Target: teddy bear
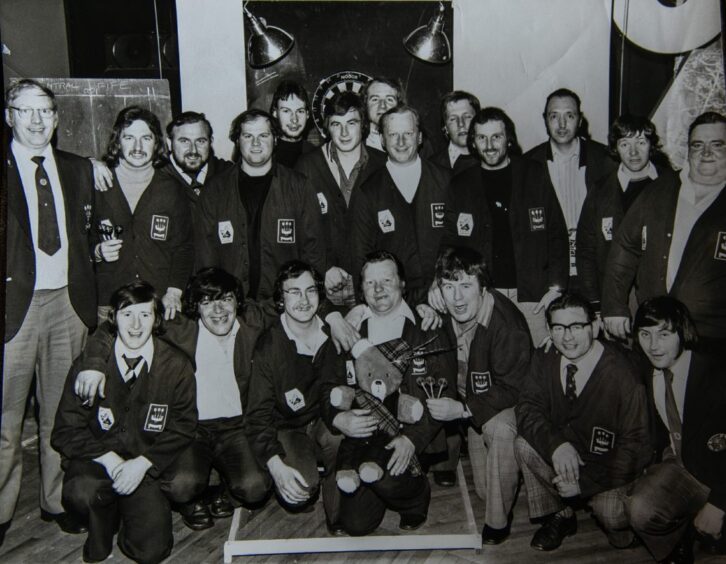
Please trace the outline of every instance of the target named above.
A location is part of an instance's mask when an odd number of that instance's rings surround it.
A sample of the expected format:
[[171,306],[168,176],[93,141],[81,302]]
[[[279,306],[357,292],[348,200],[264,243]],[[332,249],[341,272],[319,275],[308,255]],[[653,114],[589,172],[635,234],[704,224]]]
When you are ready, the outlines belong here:
[[[338,453],[336,480],[338,486],[343,492],[352,493],[360,486],[361,482],[372,483],[381,479],[391,454],[386,445],[401,432],[402,424],[415,424],[423,418],[424,406],[418,398],[400,391],[403,378],[412,359],[437,352],[424,350],[426,343],[414,349],[402,339],[395,339],[375,346],[366,339],[361,339],[352,349],[357,387],[337,386],[330,391],[330,404],[342,412],[354,408],[368,409],[378,420],[378,426],[372,437],[366,438],[345,437],[341,443]],[[415,454],[409,463],[408,469],[414,477],[423,473]]]

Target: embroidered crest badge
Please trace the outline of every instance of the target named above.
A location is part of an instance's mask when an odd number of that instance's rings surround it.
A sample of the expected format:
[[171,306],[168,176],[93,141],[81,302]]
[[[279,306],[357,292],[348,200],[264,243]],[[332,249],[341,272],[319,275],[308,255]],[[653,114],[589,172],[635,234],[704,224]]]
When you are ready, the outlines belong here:
[[486,393],[491,387],[491,376],[489,371],[484,372],[470,372],[471,383],[471,387],[474,394],[479,394]]
[[318,201],[320,206],[321,214],[323,214],[324,215],[328,213],[328,202],[325,196],[322,192],[318,192],[317,195]]
[[546,226],[545,219],[545,211],[543,207],[537,207],[535,208],[529,208],[530,231],[536,231],[545,230]]
[[164,404],[158,404],[150,403],[143,429],[144,431],[157,432],[161,432],[164,430],[168,414],[168,405]]
[[114,415],[111,409],[106,407],[99,407],[97,415],[98,421],[100,426],[102,430],[107,431],[114,425],[115,421]]
[[615,433],[599,426],[594,426],[592,432],[590,450],[593,454],[603,454],[608,452],[615,447]]
[[726,261],[726,232],[719,232],[717,236],[717,242],[714,257],[717,260],[722,260]]
[[412,375],[419,376],[427,374],[427,368],[425,359],[420,357],[414,357],[412,363]]
[[389,209],[378,211],[378,221],[380,229],[384,233],[389,233],[395,231],[395,220],[392,214]]
[[234,229],[231,221],[227,220],[218,222],[218,234],[219,240],[221,244],[231,244],[234,240]]
[[469,213],[465,213],[461,212],[457,219],[457,231],[458,235],[464,237],[468,237],[472,235],[474,224],[473,215]]
[[295,244],[295,219],[278,219],[277,242],[283,244]]
[[444,203],[431,203],[431,223],[433,228],[440,228],[444,226],[445,208]]
[[612,241],[613,221],[613,217],[603,217],[601,220],[601,229],[603,236],[606,241]]
[[170,220],[168,216],[158,215],[152,215],[151,230],[150,236],[152,240],[156,240],[165,241],[168,235]]
[[303,395],[296,387],[291,390],[285,392],[285,396],[286,402],[288,406],[292,411],[296,412],[305,407],[305,399]]

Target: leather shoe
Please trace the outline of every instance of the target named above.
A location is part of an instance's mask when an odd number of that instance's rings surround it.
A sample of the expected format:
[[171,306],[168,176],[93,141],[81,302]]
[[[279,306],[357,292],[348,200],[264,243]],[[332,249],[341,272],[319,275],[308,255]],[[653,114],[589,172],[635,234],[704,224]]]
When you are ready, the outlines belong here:
[[444,487],[451,487],[455,486],[456,482],[456,476],[455,472],[450,470],[444,471],[433,471],[433,475],[434,481],[437,485]]
[[198,502],[194,502],[185,505],[180,511],[184,524],[189,528],[196,531],[208,529],[212,527],[214,523],[209,511],[209,509],[205,504]]
[[346,532],[340,523],[330,523],[326,518],[326,525],[329,535],[337,537],[345,536]]
[[660,561],[661,563],[670,564],[693,564],[694,560],[693,549],[693,542],[691,538],[683,538],[665,559]]
[[229,498],[225,490],[220,490],[212,499],[209,505],[209,512],[213,518],[226,518],[232,516],[234,512],[234,507]]
[[422,526],[425,522],[427,518],[427,514],[402,514],[400,518],[399,528],[403,530],[410,531],[416,530]]
[[88,531],[87,527],[68,513],[64,512],[56,514],[51,513],[42,509],[41,510],[41,519],[45,522],[55,522],[63,532],[70,534],[78,534],[85,533]]
[[577,530],[577,521],[575,516],[565,517],[556,513],[547,517],[541,527],[534,535],[530,544],[533,549],[544,551],[552,551],[559,547],[566,536],[574,535]]
[[498,545],[507,539],[510,533],[510,526],[508,525],[504,528],[499,529],[493,528],[486,524],[485,524],[482,530],[482,545]]

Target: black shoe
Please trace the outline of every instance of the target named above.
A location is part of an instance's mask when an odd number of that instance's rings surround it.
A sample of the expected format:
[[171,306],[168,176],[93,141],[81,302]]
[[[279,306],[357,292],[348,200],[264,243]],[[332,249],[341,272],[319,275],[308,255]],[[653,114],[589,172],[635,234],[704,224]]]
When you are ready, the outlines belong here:
[[11,523],[11,521],[7,521],[7,522],[0,524],[0,547],[4,543],[5,537],[7,531],[10,527]]
[[403,530],[410,531],[416,530],[422,526],[425,522],[428,516],[424,514],[402,514],[400,518],[399,528]]
[[665,559],[660,561],[661,563],[670,564],[693,564],[694,560],[693,549],[693,542],[691,538],[683,538]]
[[482,545],[498,545],[507,539],[510,533],[510,526],[508,525],[504,528],[499,529],[493,528],[486,524],[485,524],[482,530]]
[[533,537],[530,546],[536,550],[547,551],[551,551],[557,549],[561,544],[564,538],[575,534],[577,530],[577,521],[575,516],[567,517],[555,513],[547,517],[543,524]]
[[455,486],[456,482],[456,476],[455,472],[450,470],[444,471],[433,471],[433,475],[434,481],[437,485],[444,487],[451,487]]
[[337,537],[345,536],[346,532],[340,523],[330,523],[326,518],[326,525],[329,535]]
[[212,527],[214,523],[208,508],[205,504],[198,502],[184,505],[180,511],[184,524],[189,528],[196,531],[208,529]]
[[234,507],[229,498],[225,490],[220,490],[212,499],[209,505],[209,512],[213,518],[226,518],[232,516],[234,512]]
[[70,534],[78,534],[85,533],[88,531],[87,527],[68,513],[64,512],[58,514],[54,514],[41,509],[41,519],[45,522],[55,522],[63,532]]

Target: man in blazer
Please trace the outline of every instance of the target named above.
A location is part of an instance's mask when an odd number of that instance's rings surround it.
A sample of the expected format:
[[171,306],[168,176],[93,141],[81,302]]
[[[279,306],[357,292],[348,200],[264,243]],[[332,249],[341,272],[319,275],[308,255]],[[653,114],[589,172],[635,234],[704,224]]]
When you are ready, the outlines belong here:
[[478,159],[470,151],[468,144],[468,132],[471,121],[480,109],[480,103],[477,97],[468,92],[457,90],[445,94],[441,100],[441,110],[442,130],[448,142],[443,148],[433,154],[428,160],[452,171],[454,175],[478,164]]
[[713,553],[726,554],[726,544],[723,538],[726,507],[726,382],[722,360],[714,355],[704,354],[698,350],[694,325],[684,304],[669,296],[661,296],[645,301],[639,308],[634,320],[634,334],[640,347],[653,367],[652,376],[646,379],[653,441],[660,462],[650,467],[638,482],[626,504],[632,526],[657,561],[684,563],[693,562],[693,529],[702,535],[701,547]]
[[47,521],[55,520],[65,532],[79,533],[86,530],[62,510],[61,499],[62,474],[59,455],[50,447],[50,434],[66,376],[73,360],[81,351],[89,327],[95,326],[96,294],[89,237],[93,198],[92,170],[89,160],[52,148],[51,140],[58,124],[57,106],[53,92],[34,80],[21,80],[9,88],[6,95],[5,119],[12,133],[6,166],[8,199],[6,296],[2,415],[0,438],[0,544],[10,524],[20,490],[22,467],[21,435],[27,396],[35,373],[39,417],[40,483],[41,517]]

